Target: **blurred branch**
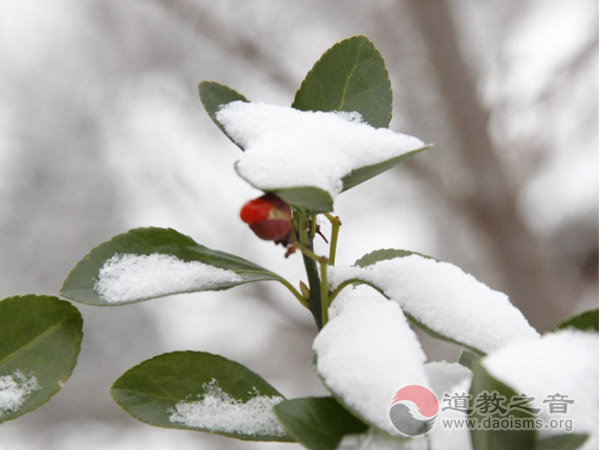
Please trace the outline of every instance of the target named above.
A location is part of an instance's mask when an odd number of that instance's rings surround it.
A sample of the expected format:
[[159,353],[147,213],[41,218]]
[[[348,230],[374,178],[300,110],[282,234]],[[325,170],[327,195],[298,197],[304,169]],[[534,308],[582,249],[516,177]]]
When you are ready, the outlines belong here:
[[[488,131],[490,114],[479,99],[475,78],[459,48],[459,42],[448,0],[431,1],[410,0],[407,3],[417,20],[428,53],[453,131],[458,141],[461,163],[473,181],[474,188],[469,196],[462,199],[464,209],[486,237],[490,249],[500,270],[504,286],[513,301],[539,329],[548,329],[563,312],[557,300],[559,294],[553,287],[553,281],[546,273],[540,257],[536,240],[532,233],[527,229],[518,213],[516,192],[512,187],[497,155]],[[540,318],[540,309],[545,313]]]
[[[590,39],[568,60],[556,70],[551,82],[546,85],[544,90],[540,94],[538,98],[538,102],[547,102],[558,92],[563,92],[566,86],[573,82],[573,77],[577,75],[582,68],[584,66],[598,56],[598,35],[594,33]],[[596,29],[599,29],[596,24]]]
[[228,25],[201,5],[187,0],[157,0],[158,4],[164,9],[165,13],[176,17],[179,21],[192,29],[214,45],[235,56],[244,59],[252,65],[261,69],[276,83],[293,92],[297,89],[298,80],[296,80],[282,68],[280,62],[259,45],[257,39],[243,34],[240,29]]

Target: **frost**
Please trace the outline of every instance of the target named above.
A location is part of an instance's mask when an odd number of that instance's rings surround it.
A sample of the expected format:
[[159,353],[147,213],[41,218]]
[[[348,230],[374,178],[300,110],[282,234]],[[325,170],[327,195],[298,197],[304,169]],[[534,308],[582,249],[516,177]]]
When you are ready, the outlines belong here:
[[214,288],[225,284],[238,282],[243,279],[233,271],[219,268],[198,262],[185,262],[171,255],[154,253],[149,255],[123,254],[116,254],[106,261],[98,273],[98,278],[94,287],[101,299],[109,303],[120,303],[161,296],[175,293]]
[[223,106],[215,116],[233,139],[246,149],[236,166],[239,174],[253,185],[263,190],[297,187],[313,186],[326,190],[333,196],[341,192],[343,187],[342,178],[356,169],[376,164],[424,147],[423,142],[414,137],[393,132],[386,128],[376,129],[361,121],[359,113],[314,112],[273,105],[235,101]]
[[272,411],[273,406],[283,401],[283,397],[256,395],[244,403],[231,397],[219,387],[217,382],[214,378],[210,383],[206,383],[201,387],[205,392],[201,399],[196,401],[183,401],[176,404],[174,410],[167,411],[171,414],[169,420],[173,423],[179,423],[188,427],[197,428],[223,433],[253,436],[285,436],[286,432],[280,424]]
[[454,265],[415,255],[385,260],[366,267],[332,267],[329,271],[330,287],[334,289],[346,280],[356,278],[372,284],[382,291],[392,300],[399,303],[405,313],[413,317],[416,321],[435,332],[454,340],[485,352],[492,351],[514,340],[539,337],[538,333],[531,327],[520,311],[513,306],[505,294],[491,289]]
[[11,375],[6,375],[0,376],[0,419],[8,413],[14,413],[22,406],[28,396],[33,392],[40,389],[36,378],[32,375],[26,377],[21,371],[17,370]]
[[401,434],[392,424],[389,417],[389,408],[395,392],[403,386],[411,384],[427,385],[427,379],[424,368],[425,356],[417,339],[400,308],[396,303],[388,301],[373,289],[363,286],[357,288],[345,290],[335,300],[330,309],[332,317],[315,339],[313,346],[316,356],[316,369],[327,387],[346,405],[374,426],[396,436]]
[[[542,410],[539,417],[545,420],[552,418],[573,419],[573,432],[591,434],[591,438],[582,449],[598,449],[598,334],[572,330],[566,330],[560,332],[547,334],[539,340],[516,342],[501,349],[482,359],[482,364],[492,376],[510,386],[517,392],[535,398],[535,402]],[[575,403],[569,404],[566,414],[550,414],[548,404],[544,405],[543,401],[555,394],[565,395]],[[565,431],[540,429],[539,432],[542,437]]]

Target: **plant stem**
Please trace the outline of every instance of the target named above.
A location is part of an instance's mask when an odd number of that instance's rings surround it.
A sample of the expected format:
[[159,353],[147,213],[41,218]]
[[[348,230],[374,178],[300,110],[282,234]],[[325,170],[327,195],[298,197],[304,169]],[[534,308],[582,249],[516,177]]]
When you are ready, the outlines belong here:
[[317,225],[317,223],[316,216],[312,216],[309,220],[310,220],[310,238],[313,239],[316,233]]
[[298,232],[300,244],[298,248],[302,251],[302,255],[305,268],[307,274],[310,293],[309,302],[309,307],[319,331],[323,326],[321,303],[321,287],[317,268],[316,264],[316,260],[309,256],[302,249],[310,251],[315,257],[313,250],[312,238],[307,234],[307,218],[306,213],[300,211],[298,223]]
[[320,288],[321,298],[321,314],[322,324],[324,325],[328,322],[329,290],[327,278],[327,268],[328,264],[323,258],[320,262],[320,266],[321,284]]
[[341,222],[338,216],[334,216],[326,212],[325,215],[332,225],[330,249],[329,250],[329,265],[335,265],[335,261],[339,229],[341,225]]
[[292,245],[297,249],[299,249],[302,253],[316,262],[320,263],[323,261],[327,263],[327,258],[320,256],[315,253],[310,249],[296,242]]

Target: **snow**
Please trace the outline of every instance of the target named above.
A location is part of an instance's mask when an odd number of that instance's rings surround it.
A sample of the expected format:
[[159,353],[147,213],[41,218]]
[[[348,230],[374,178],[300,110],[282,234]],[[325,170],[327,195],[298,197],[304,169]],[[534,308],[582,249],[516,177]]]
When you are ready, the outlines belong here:
[[280,424],[272,411],[273,406],[285,400],[281,397],[256,395],[244,403],[231,397],[219,387],[217,382],[214,378],[210,383],[203,384],[202,388],[205,392],[201,400],[193,401],[183,401],[176,404],[174,410],[170,410],[170,422],[182,424],[188,427],[204,429],[222,433],[239,434],[251,436],[285,436],[286,432]]
[[236,166],[238,173],[254,186],[263,190],[308,186],[314,186],[328,191],[332,197],[340,193],[343,187],[342,178],[356,169],[382,162],[423,147],[424,143],[415,137],[393,132],[386,128],[376,129],[362,121],[359,113],[320,112],[302,111],[287,107],[257,103],[235,101],[221,107],[216,116],[229,135],[246,150]]
[[425,370],[430,384],[439,401],[443,397],[444,393],[453,393],[455,386],[467,381],[469,384],[472,377],[472,371],[458,363],[442,361],[435,361],[425,364]]
[[[538,340],[515,342],[482,359],[482,364],[493,377],[512,387],[515,391],[535,398],[534,404],[543,409],[538,417],[546,420],[553,419],[573,419],[573,433],[587,433],[593,436],[582,449],[598,449],[598,334],[572,330],[566,330],[560,332],[547,334]],[[566,395],[575,402],[569,405],[566,414],[549,413],[548,405],[542,404],[547,396],[557,394]],[[564,432],[560,430],[548,430],[542,429],[538,431],[542,437]]]
[[19,369],[11,375],[6,375],[0,376],[0,418],[7,414],[16,412],[23,404],[28,396],[33,392],[40,389],[36,377],[32,375],[26,377]]
[[243,279],[233,271],[219,268],[198,262],[185,262],[171,255],[155,253],[148,255],[124,254],[116,254],[106,261],[98,273],[95,289],[101,299],[109,303],[121,303],[156,297],[169,294],[214,288],[223,284],[238,282]]
[[395,436],[401,435],[391,422],[389,416],[389,408],[395,392],[403,386],[411,384],[428,385],[424,367],[425,355],[398,304],[389,301],[372,289],[364,286],[360,286],[355,289],[345,290],[335,299],[330,309],[331,319],[320,332],[313,343],[313,347],[316,357],[316,369],[325,384],[342,402],[372,425]]
[[432,430],[429,432],[428,437],[431,443],[431,450],[453,450],[457,449],[466,450],[471,450],[472,446],[470,434],[468,428],[460,429],[447,429],[442,426],[442,420],[454,419],[458,420],[468,418],[464,412],[449,409],[443,410],[447,403],[443,402],[445,392],[450,395],[468,393],[470,387],[472,376],[472,372],[467,368],[457,363],[451,363],[443,361],[426,363],[425,368],[430,384],[434,391],[440,403],[440,411]]
[[489,352],[517,339],[536,338],[540,335],[531,327],[520,311],[513,306],[505,294],[491,289],[454,265],[415,255],[384,260],[368,267],[330,267],[328,275],[331,289],[334,289],[346,280],[356,278],[377,286],[385,295],[402,306],[403,311],[431,330],[456,341],[484,352]]

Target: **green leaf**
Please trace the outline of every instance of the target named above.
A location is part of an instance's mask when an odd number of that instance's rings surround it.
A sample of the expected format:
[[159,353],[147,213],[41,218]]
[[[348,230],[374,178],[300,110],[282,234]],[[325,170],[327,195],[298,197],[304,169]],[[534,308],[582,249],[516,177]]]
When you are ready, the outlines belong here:
[[552,331],[555,331],[574,328],[580,330],[593,330],[597,332],[599,331],[599,309],[594,309],[582,313],[578,315],[569,318],[559,323]]
[[[537,433],[533,430],[509,430],[503,429],[481,430],[471,429],[471,435],[473,446],[473,450],[495,450],[518,449],[531,449],[535,448],[536,438]],[[473,399],[472,408],[476,405],[478,395],[486,392],[491,395],[495,393],[506,398],[508,402],[513,397],[519,395],[513,389],[491,376],[481,364],[476,364],[473,370],[473,377],[471,385],[470,394]],[[478,408],[474,408],[474,412],[471,418],[479,421],[499,419],[505,419],[509,416],[502,415],[498,413],[482,414],[478,411]],[[529,419],[533,420],[532,416],[524,411],[512,409],[508,414],[518,418]]]
[[578,434],[566,434],[564,435],[554,436],[550,438],[542,439],[538,440],[536,445],[535,450],[574,450],[580,448],[583,443],[588,439],[588,435]]
[[112,398],[128,413],[138,420],[156,426],[209,432],[245,440],[291,441],[271,410],[273,405],[284,400],[283,396],[260,376],[242,365],[218,355],[202,352],[187,351],[163,354],[145,361],[130,369],[115,381],[111,389]]
[[312,450],[335,450],[343,437],[348,434],[357,434],[366,432],[368,427],[342,407],[338,401],[331,397],[307,397],[283,401],[274,407],[274,412],[291,436],[305,447]]
[[[289,205],[313,213],[321,213],[333,211],[333,199],[327,191],[313,186],[301,186],[303,187],[284,188],[265,191],[276,195],[283,200]],[[263,189],[255,185],[249,180],[243,176],[237,168],[237,162],[234,167],[238,175],[256,189],[262,190]]]
[[333,211],[333,200],[329,193],[316,187],[300,187],[296,188],[288,188],[271,191],[290,205],[307,211],[313,213],[321,213]]
[[433,143],[424,147],[398,156],[389,160],[369,166],[362,167],[351,172],[342,179],[343,183],[343,192],[394,167],[401,162],[427,149],[432,147]]
[[206,111],[212,120],[227,137],[239,147],[243,150],[242,146],[238,143],[228,134],[224,128],[216,119],[216,114],[221,106],[234,101],[250,102],[247,98],[241,94],[227,86],[211,81],[201,81],[198,86],[199,95],[202,103]]
[[479,354],[472,351],[466,349],[462,349],[459,355],[458,359],[458,363],[465,367],[466,367],[472,370],[474,366],[479,360],[481,357]]
[[391,85],[386,67],[383,58],[370,40],[364,36],[354,36],[336,44],[324,53],[305,78],[297,92],[292,107],[302,110],[323,111],[356,111],[360,113],[364,121],[376,128],[388,126],[391,120],[392,106],[392,94]]
[[52,296],[27,295],[10,297],[0,301],[0,422],[16,418],[41,406],[60,390],[74,369],[80,349],[82,337],[82,319],[78,310],[69,303]]
[[[279,276],[253,263],[234,255],[210,249],[197,243],[189,237],[172,229],[154,228],[137,228],[116,236],[96,247],[77,264],[67,277],[61,289],[61,295],[79,302],[96,305],[111,305],[129,303],[178,293],[228,289],[241,284],[263,280],[282,280]],[[172,262],[182,265],[186,263],[198,263],[209,270],[222,269],[227,276],[198,278],[198,272],[190,271],[188,278],[177,272],[181,267],[169,270],[175,274],[169,279],[166,271],[160,272],[156,267],[143,274],[146,267],[142,257],[136,273],[132,268],[113,275],[119,283],[125,283],[131,278],[131,282],[126,286],[132,290],[120,298],[107,298],[106,294],[99,294],[99,271],[115,256],[130,255],[135,256],[160,255],[170,256]],[[161,276],[165,279],[165,283],[153,288],[148,288],[159,281]]]
[[397,258],[406,257],[412,255],[416,255],[424,257],[429,259],[438,260],[433,257],[416,252],[406,250],[396,249],[378,249],[380,250],[375,250],[362,256],[362,257],[355,261],[354,266],[362,267],[366,267],[374,264],[381,261],[386,260]]
[[551,438],[539,439],[535,448],[535,450],[575,450],[582,446],[583,444],[588,438],[588,434],[564,434],[559,436],[552,436]]

